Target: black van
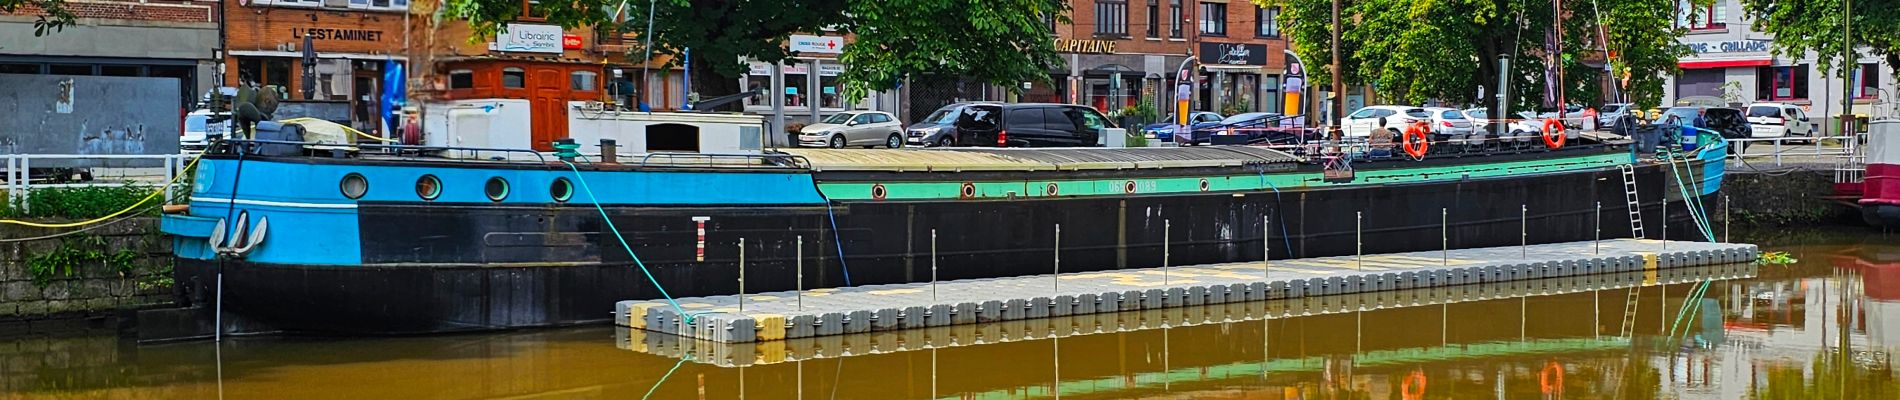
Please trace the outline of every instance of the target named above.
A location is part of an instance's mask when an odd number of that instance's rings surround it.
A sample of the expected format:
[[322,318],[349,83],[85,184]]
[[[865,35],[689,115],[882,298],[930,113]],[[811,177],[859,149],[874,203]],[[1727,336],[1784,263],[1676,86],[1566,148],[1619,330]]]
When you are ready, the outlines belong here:
[[1085,106],[1065,104],[1022,103],[1018,104],[973,104],[965,107],[956,127],[961,136],[958,140],[958,145],[990,147],[1090,147],[1099,146],[1099,130],[1115,127],[1109,119],[1095,110]]

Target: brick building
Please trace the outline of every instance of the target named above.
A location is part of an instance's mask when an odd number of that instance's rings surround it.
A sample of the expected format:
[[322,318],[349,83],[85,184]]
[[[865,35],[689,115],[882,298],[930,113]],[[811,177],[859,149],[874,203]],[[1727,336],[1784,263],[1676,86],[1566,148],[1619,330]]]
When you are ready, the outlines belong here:
[[[311,115],[334,120],[346,119],[360,130],[379,131],[380,119],[376,117],[381,104],[379,93],[383,85],[382,73],[388,61],[406,62],[404,19],[409,6],[408,0],[244,0],[224,2],[226,53],[222,85],[235,86],[246,80],[286,88],[289,100],[306,105],[308,109],[343,110]],[[314,60],[304,59],[306,42],[314,54]]]
[[218,44],[218,2],[193,0],[70,0],[66,6],[78,17],[76,23],[44,36],[34,36],[34,22],[43,11],[29,6],[10,14],[0,12],[0,73],[158,77],[177,78],[180,86],[180,110],[193,106],[197,96],[214,85]]
[[1056,48],[1067,63],[1065,70],[1051,71],[1055,86],[1031,84],[1023,100],[1091,105],[1103,111],[1119,110],[1142,101],[1154,102],[1164,115],[1171,109],[1178,68],[1191,56],[1196,58],[1192,74],[1195,110],[1221,110],[1228,107],[1246,111],[1282,111],[1284,86],[1287,72],[1286,42],[1280,32],[1278,7],[1259,7],[1245,0],[1081,0],[1074,2],[1070,25],[1054,26]]

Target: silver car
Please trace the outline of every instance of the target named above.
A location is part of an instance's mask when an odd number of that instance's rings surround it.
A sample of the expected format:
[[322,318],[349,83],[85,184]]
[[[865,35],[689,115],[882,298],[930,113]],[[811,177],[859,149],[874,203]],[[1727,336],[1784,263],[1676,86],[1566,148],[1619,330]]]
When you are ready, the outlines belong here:
[[842,148],[850,146],[862,146],[868,148],[880,145],[890,148],[900,148],[906,143],[902,133],[902,123],[889,113],[874,111],[853,111],[831,115],[820,122],[803,127],[798,138],[799,145],[806,147],[819,147]]

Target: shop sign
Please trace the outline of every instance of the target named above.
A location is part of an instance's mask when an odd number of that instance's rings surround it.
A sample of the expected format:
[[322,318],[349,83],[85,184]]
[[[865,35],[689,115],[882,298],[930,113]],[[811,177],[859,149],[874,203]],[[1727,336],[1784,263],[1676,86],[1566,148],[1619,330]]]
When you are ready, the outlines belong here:
[[376,42],[382,40],[383,32],[379,30],[323,28],[291,28],[291,37],[300,39],[307,36],[314,40],[345,41],[355,41]]
[[563,34],[559,26],[549,25],[519,24],[507,24],[503,32],[498,33],[496,41],[491,45],[491,49],[506,52],[526,52],[559,53],[563,51]]
[[564,34],[562,37],[562,49],[581,49],[584,43],[582,37],[583,36],[572,34]]
[[824,64],[819,66],[819,70],[820,76],[838,76],[843,72],[844,68],[842,65],[834,64]]
[[842,48],[845,43],[843,37],[833,36],[791,35],[788,41],[788,49],[793,52],[808,53],[838,54],[842,52]]
[[1266,65],[1267,49],[1265,45],[1256,44],[1203,42],[1199,45],[1201,63],[1205,65],[1235,65],[1262,66]]
[[1056,38],[1053,45],[1058,53],[1110,54],[1115,54],[1115,48],[1116,42],[1109,40],[1075,39]]
[[1735,40],[1733,41],[1707,42],[1684,42],[1683,46],[1688,48],[1692,53],[1703,54],[1728,53],[1752,53],[1769,51],[1769,40]]

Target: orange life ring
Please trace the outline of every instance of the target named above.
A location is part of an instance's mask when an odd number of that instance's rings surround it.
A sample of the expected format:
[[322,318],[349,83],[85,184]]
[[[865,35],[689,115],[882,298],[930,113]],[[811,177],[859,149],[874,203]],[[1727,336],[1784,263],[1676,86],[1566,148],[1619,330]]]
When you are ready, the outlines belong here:
[[1427,124],[1423,122],[1418,122],[1407,127],[1403,132],[1402,143],[1403,150],[1409,155],[1416,159],[1422,159],[1426,154],[1429,148],[1428,129]]
[[1543,393],[1549,394],[1561,392],[1563,386],[1564,374],[1564,370],[1562,366],[1555,361],[1548,361],[1540,376],[1540,382]]
[[1545,119],[1545,121],[1542,126],[1542,138],[1548,148],[1553,149],[1558,149],[1564,146],[1565,138],[1565,128],[1562,122],[1555,118]]
[[1402,382],[1401,391],[1402,398],[1408,400],[1419,399],[1423,398],[1426,386],[1426,378],[1422,371],[1415,370],[1404,378]]

